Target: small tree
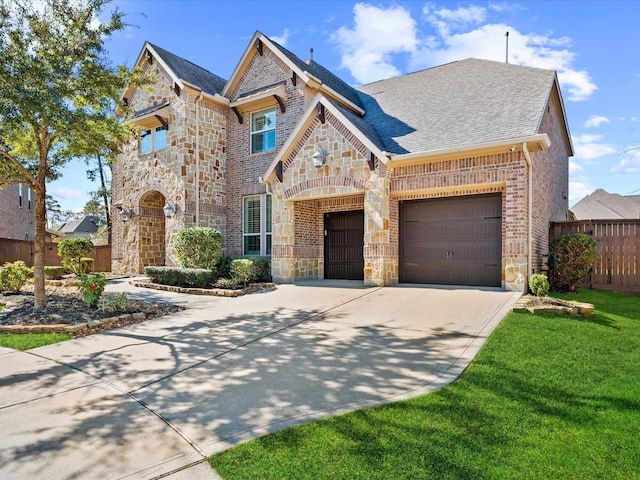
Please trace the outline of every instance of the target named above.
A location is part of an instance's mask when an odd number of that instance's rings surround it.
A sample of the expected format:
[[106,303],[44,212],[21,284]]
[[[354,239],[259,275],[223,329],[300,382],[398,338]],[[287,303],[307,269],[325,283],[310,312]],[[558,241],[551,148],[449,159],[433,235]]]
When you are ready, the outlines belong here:
[[597,255],[595,239],[583,233],[575,233],[562,236],[553,240],[550,245],[549,268],[550,266],[551,280],[552,288],[557,291],[572,292],[576,292],[576,286],[580,280],[586,276],[591,270]]
[[123,14],[116,9],[109,17],[98,19],[110,0],[22,0],[18,1],[0,0],[0,121],[0,183],[14,182],[29,183],[35,192],[34,305],[36,309],[46,308],[44,273],[46,212],[46,182],[57,177],[62,166],[70,159],[95,155],[97,148],[113,149],[131,134],[130,129],[113,115],[115,107],[127,108],[119,98],[126,85],[140,85],[144,76],[137,70],[130,73],[125,66],[113,68],[106,57],[105,41],[113,34],[126,28]]
[[86,262],[83,262],[83,257],[86,257],[94,248],[93,242],[88,238],[73,238],[62,240],[58,245],[58,255],[62,258],[62,262],[65,268],[78,276],[89,273],[85,271],[85,266]]
[[181,230],[173,239],[173,246],[177,257],[182,267],[189,268],[214,269],[220,259],[220,253],[222,242],[222,234],[213,228],[201,227],[188,227]]

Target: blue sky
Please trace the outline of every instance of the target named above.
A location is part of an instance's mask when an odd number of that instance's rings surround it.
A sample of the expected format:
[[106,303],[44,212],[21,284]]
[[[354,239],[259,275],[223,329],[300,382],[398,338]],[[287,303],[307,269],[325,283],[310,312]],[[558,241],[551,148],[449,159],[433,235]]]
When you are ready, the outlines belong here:
[[[107,45],[112,64],[132,66],[146,39],[225,78],[229,78],[254,32],[260,30],[303,59],[308,58],[310,48],[314,48],[314,59],[354,86],[470,57],[506,61],[505,32],[509,32],[509,63],[553,69],[558,72],[575,152],[570,161],[570,206],[599,187],[621,195],[640,194],[640,69],[639,39],[640,1],[613,1],[428,2],[420,1],[369,2],[284,0],[280,1],[242,0],[228,1],[120,0],[111,4],[128,14],[128,23],[135,25],[111,38]],[[83,162],[71,162],[63,173],[63,178],[50,184],[49,191],[65,209],[81,209],[88,198],[87,192],[98,187],[85,179]]]

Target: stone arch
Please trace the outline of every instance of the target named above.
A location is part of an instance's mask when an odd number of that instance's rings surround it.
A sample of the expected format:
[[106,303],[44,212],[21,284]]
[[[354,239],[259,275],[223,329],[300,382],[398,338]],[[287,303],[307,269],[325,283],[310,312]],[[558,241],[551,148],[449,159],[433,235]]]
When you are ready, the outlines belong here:
[[165,240],[166,236],[165,219],[163,208],[166,199],[164,195],[156,190],[150,190],[141,195],[138,204],[138,213],[137,211],[139,230],[138,240],[139,260],[139,273],[143,273],[145,266],[163,266],[166,262],[166,251]]

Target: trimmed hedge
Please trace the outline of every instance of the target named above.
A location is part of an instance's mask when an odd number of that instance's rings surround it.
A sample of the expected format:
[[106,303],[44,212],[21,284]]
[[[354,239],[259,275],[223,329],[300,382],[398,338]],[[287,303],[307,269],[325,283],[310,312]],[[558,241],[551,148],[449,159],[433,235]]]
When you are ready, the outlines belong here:
[[577,284],[590,272],[597,256],[596,243],[592,237],[583,233],[573,233],[558,237],[551,242],[549,261],[551,285],[555,291],[568,292],[575,292]]
[[155,283],[174,286],[185,287],[207,288],[216,282],[217,278],[216,271],[205,269],[185,268],[177,267],[155,266],[146,266],[143,272]]
[[73,238],[62,240],[58,245],[58,254],[62,259],[62,263],[66,268],[69,271],[79,276],[90,272],[92,267],[93,260],[92,259],[89,266],[86,257],[94,248],[93,242],[88,238]]
[[187,268],[214,269],[219,261],[222,242],[222,236],[220,232],[213,228],[207,227],[186,227],[176,234],[173,239],[173,245],[175,253],[182,267]]
[[45,266],[44,271],[45,279],[50,280],[58,280],[62,279],[66,271],[63,266]]

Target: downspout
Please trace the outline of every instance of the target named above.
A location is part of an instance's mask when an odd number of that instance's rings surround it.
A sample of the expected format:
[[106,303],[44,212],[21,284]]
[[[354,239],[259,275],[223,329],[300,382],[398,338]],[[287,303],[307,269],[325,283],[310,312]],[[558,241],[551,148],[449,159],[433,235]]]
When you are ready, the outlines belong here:
[[195,142],[196,171],[195,188],[195,214],[196,218],[195,223],[196,227],[199,227],[200,217],[200,184],[199,180],[200,176],[199,147],[199,134],[200,128],[199,121],[200,123],[199,114],[199,103],[203,97],[203,93],[201,90],[198,96],[195,101],[195,121],[196,125]]
[[525,288],[525,293],[527,290],[528,280],[532,272],[532,240],[533,236],[532,217],[532,213],[533,209],[532,204],[533,200],[532,183],[532,163],[528,149],[527,142],[523,142],[522,146],[525,159],[527,164],[528,172],[528,226],[527,239],[528,247],[527,268],[527,272]]

